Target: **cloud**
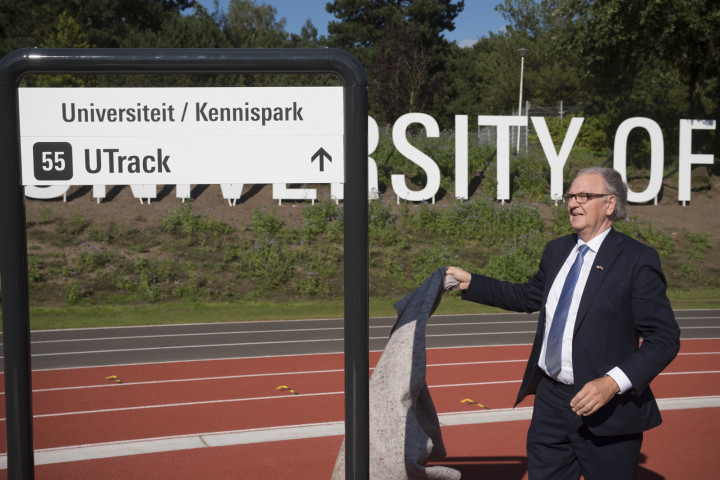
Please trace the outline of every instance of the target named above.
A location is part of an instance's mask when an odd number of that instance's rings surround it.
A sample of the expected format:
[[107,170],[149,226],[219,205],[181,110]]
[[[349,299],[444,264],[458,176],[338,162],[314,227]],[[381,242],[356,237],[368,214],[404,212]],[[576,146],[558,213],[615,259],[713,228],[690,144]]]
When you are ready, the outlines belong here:
[[459,46],[462,48],[470,48],[474,46],[477,41],[476,39],[464,39],[459,42]]

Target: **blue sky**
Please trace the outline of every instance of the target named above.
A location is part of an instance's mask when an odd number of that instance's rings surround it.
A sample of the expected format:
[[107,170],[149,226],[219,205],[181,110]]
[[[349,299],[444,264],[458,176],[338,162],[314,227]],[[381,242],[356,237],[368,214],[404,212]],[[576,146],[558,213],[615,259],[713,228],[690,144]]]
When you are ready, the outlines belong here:
[[[503,18],[494,8],[500,2],[493,0],[466,0],[464,10],[455,20],[456,29],[452,32],[444,32],[445,38],[451,41],[456,40],[460,46],[469,46],[473,44],[481,37],[486,36],[491,31],[496,32],[504,30],[505,22]],[[256,3],[272,5],[277,11],[276,19],[286,18],[286,31],[290,33],[299,33],[302,26],[309,18],[322,35],[327,34],[327,24],[336,18],[325,11],[325,5],[329,0],[256,0]],[[206,7],[210,12],[214,11],[214,0],[199,0],[199,3]],[[226,10],[230,0],[219,0],[220,10]]]

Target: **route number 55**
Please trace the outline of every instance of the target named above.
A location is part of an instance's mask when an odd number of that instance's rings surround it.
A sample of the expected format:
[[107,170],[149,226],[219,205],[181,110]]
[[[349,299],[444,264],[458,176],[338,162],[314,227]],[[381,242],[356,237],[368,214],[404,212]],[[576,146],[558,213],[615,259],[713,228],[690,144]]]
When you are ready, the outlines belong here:
[[57,180],[69,180],[73,177],[72,164],[72,146],[66,142],[38,142],[33,145],[33,152],[34,174],[36,180],[50,181]]
[[57,152],[53,151],[44,151],[42,153],[43,157],[42,162],[42,166],[43,170],[48,171],[57,170],[61,171],[64,170],[65,166],[64,152],[60,151]]

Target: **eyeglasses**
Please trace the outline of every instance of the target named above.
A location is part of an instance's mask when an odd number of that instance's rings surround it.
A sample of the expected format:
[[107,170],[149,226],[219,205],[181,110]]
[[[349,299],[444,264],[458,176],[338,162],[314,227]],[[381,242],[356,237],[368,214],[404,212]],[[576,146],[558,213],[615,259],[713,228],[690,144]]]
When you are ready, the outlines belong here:
[[595,198],[599,198],[613,194],[606,194],[584,193],[575,193],[577,194],[565,193],[563,197],[564,202],[568,202],[574,198],[578,204],[584,204],[591,200]]

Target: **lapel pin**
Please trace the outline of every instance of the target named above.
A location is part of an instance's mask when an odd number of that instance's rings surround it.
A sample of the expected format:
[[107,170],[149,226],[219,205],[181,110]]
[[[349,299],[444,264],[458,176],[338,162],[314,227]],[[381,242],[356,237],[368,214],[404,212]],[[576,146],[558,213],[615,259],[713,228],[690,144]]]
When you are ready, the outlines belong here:
[[599,265],[596,265],[596,268],[602,270],[604,270],[604,267]]

